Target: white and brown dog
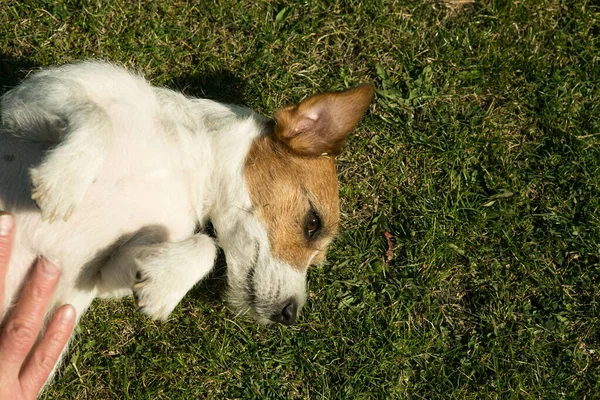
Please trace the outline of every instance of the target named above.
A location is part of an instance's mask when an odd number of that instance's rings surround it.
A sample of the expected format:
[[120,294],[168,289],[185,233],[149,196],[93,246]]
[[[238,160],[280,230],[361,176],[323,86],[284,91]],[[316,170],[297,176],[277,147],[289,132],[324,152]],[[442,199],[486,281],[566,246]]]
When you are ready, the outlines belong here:
[[[2,97],[0,135],[0,209],[14,214],[17,222],[17,234],[8,273],[4,311],[8,308],[37,257],[44,256],[62,266],[62,275],[49,312],[66,302],[73,305],[80,317],[95,297],[112,297],[133,293],[141,311],[155,319],[166,319],[185,294],[213,268],[218,245],[223,249],[227,261],[228,299],[237,312],[250,314],[262,322],[293,323],[304,302],[307,267],[322,260],[339,224],[338,191],[334,160],[342,144],[370,103],[374,92],[369,84],[341,92],[319,94],[277,112],[273,121],[245,108],[189,97],[170,90],[150,86],[144,79],[105,62],[83,62],[37,72]],[[208,221],[214,225],[217,241],[202,232]]]

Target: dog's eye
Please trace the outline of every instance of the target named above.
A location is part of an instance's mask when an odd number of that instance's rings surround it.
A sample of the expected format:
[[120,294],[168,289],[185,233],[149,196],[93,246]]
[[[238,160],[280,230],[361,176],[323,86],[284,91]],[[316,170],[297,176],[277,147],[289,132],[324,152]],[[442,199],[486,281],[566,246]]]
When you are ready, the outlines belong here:
[[305,227],[305,231],[308,237],[309,238],[313,237],[316,232],[321,228],[321,222],[320,218],[316,212],[315,211],[311,211],[308,215],[306,220]]

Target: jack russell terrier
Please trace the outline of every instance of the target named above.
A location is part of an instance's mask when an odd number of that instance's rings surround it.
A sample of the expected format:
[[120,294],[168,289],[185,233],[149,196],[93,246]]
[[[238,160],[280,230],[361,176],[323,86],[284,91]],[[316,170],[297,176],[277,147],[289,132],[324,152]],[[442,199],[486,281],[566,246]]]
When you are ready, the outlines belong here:
[[[43,256],[61,266],[63,272],[47,315],[63,304],[72,304],[80,317],[95,297],[115,297],[133,293],[139,310],[155,319],[165,320],[187,292],[213,269],[218,246],[223,249],[227,262],[228,300],[233,308],[262,322],[294,323],[306,297],[305,290],[307,268],[322,261],[327,247],[337,231],[339,218],[338,190],[334,159],[373,98],[373,88],[367,84],[341,92],[319,94],[279,110],[272,121],[246,108],[188,97],[168,89],[153,87],[139,76],[104,62],[83,62],[39,71],[3,96],[1,104],[0,145],[0,209],[14,214],[18,228],[7,277],[3,310],[7,310],[37,258]],[[209,221],[215,227],[216,241],[203,230]]]

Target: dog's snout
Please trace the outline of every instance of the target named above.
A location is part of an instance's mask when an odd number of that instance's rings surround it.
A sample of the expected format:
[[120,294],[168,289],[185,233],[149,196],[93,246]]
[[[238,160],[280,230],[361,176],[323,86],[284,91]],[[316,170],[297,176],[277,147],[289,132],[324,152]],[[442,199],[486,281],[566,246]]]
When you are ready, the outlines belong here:
[[272,321],[284,324],[285,325],[291,325],[295,322],[297,315],[298,309],[298,305],[295,299],[291,299],[285,302],[283,307],[280,313],[273,315],[271,318]]

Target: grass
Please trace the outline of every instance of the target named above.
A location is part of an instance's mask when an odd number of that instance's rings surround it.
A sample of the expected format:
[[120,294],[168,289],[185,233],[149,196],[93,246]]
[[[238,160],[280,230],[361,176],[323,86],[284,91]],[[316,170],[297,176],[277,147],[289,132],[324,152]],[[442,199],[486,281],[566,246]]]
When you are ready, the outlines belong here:
[[[167,323],[155,323],[136,313],[131,300],[96,302],[81,324],[66,366],[43,398],[104,399],[272,398],[589,399],[600,397],[600,7],[588,0],[401,1],[238,1],[202,2],[61,1],[53,2],[5,0],[0,8],[0,91],[13,87],[30,69],[85,58],[108,59],[141,71],[156,84],[178,88],[190,94],[244,104],[270,116],[280,107],[321,90],[336,90],[368,81],[378,88],[378,97],[339,159],[343,232],[332,247],[327,263],[309,272],[309,301],[297,326],[258,326],[229,312],[211,289],[219,279],[213,278],[188,295]],[[386,232],[392,235],[393,257],[387,256]]]

